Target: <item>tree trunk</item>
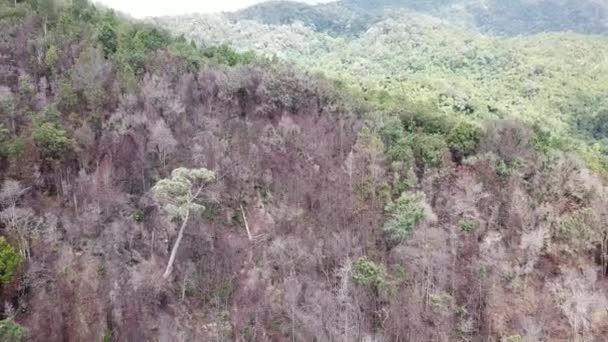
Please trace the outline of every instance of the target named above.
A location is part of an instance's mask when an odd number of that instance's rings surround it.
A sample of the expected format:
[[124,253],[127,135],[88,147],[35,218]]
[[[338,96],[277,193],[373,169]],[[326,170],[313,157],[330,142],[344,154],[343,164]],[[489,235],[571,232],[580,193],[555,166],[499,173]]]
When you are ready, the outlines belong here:
[[171,255],[164,274],[163,273],[163,278],[168,278],[171,273],[173,268],[173,264],[175,260],[178,249],[182,239],[183,239],[183,235],[187,224],[188,222],[190,212],[188,211],[185,218],[184,219],[178,234],[178,236],[176,240],[172,249]]
[[243,206],[241,204],[240,207],[244,223],[247,232],[248,238],[251,242],[253,240],[249,227],[248,223]]

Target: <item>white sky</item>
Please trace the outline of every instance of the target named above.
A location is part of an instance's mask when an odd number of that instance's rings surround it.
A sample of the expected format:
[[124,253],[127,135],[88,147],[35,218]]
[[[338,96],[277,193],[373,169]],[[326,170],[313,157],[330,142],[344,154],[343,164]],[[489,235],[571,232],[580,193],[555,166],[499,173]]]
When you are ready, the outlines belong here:
[[[264,0],[95,0],[97,2],[125,13],[137,18],[149,16],[156,16],[186,14],[191,13],[209,13],[225,11],[232,11],[244,8],[263,1]],[[329,2],[333,0],[299,0],[303,2],[314,3]]]

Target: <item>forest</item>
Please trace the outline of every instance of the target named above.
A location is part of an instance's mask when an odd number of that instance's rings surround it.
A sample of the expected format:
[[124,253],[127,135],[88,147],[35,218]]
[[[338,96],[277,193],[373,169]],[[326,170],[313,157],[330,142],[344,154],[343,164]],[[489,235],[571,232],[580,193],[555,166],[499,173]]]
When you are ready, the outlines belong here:
[[517,0],[508,3],[497,0],[346,0],[317,5],[279,1],[265,2],[237,12],[136,19],[85,0],[0,0],[0,341],[495,341],[499,342],[603,341],[608,327],[608,5],[598,0]]

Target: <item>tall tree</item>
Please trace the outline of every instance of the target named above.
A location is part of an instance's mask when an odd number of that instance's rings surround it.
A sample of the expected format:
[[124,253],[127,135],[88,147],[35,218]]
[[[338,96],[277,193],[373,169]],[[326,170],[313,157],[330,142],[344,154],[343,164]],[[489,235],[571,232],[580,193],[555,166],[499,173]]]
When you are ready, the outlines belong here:
[[43,20],[44,37],[46,41],[48,31],[48,27],[50,23],[52,23],[55,19],[57,14],[57,10],[55,0],[38,0],[36,3],[36,9],[39,15],[42,16]]
[[193,212],[200,212],[205,209],[203,205],[196,202],[202,191],[207,184],[215,179],[215,173],[204,168],[197,169],[177,168],[172,173],[170,178],[160,180],[152,189],[153,195],[167,215],[173,220],[182,223],[173,247],[163,278],[167,278],[171,274],[178,249],[183,238],[184,232],[190,217]]

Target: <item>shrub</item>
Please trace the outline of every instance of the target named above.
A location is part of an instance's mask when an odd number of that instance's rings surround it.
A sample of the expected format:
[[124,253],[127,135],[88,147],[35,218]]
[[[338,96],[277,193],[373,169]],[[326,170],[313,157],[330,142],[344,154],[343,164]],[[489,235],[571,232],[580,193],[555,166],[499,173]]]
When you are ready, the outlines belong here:
[[3,139],[0,136],[0,157],[14,157],[19,156],[22,152],[24,148],[25,143],[21,137]]
[[[14,273],[21,263],[22,259],[20,255],[16,251],[7,241],[4,237],[0,237],[0,284],[6,284],[10,282],[12,278]],[[5,341],[3,340],[0,338],[1,341]]]
[[74,90],[70,80],[64,79],[59,82],[58,91],[58,108],[64,112],[68,112],[73,109],[78,103],[78,96]]
[[479,145],[481,136],[481,129],[476,125],[466,121],[461,121],[453,127],[447,139],[449,145],[452,150],[460,155],[460,156],[465,157],[475,154]]
[[53,72],[59,60],[59,53],[56,47],[57,46],[51,45],[47,50],[45,56],[45,63],[48,68]]
[[20,342],[25,341],[26,332],[24,328],[15,322],[11,319],[7,319],[0,321],[0,341],[7,342]]
[[436,167],[440,165],[443,157],[448,150],[448,147],[444,137],[438,134],[416,134],[411,141],[414,154],[417,158],[422,160],[427,166]]
[[523,340],[523,338],[519,335],[514,335],[504,338],[504,341],[507,342],[522,342]]
[[475,220],[471,219],[462,219],[459,224],[460,230],[466,233],[469,233],[475,230],[479,227],[479,222]]
[[133,219],[138,223],[140,223],[144,221],[145,215],[144,217],[144,212],[140,210],[136,210],[133,215]]
[[382,286],[385,282],[385,271],[383,267],[370,260],[366,257],[361,257],[353,264],[352,279],[358,284],[366,286],[370,286],[377,287]]
[[424,204],[424,195],[421,193],[404,192],[396,201],[389,203],[385,209],[388,216],[388,218],[383,228],[385,232],[390,240],[399,242],[404,240],[409,237],[411,233],[416,227],[426,216]]

